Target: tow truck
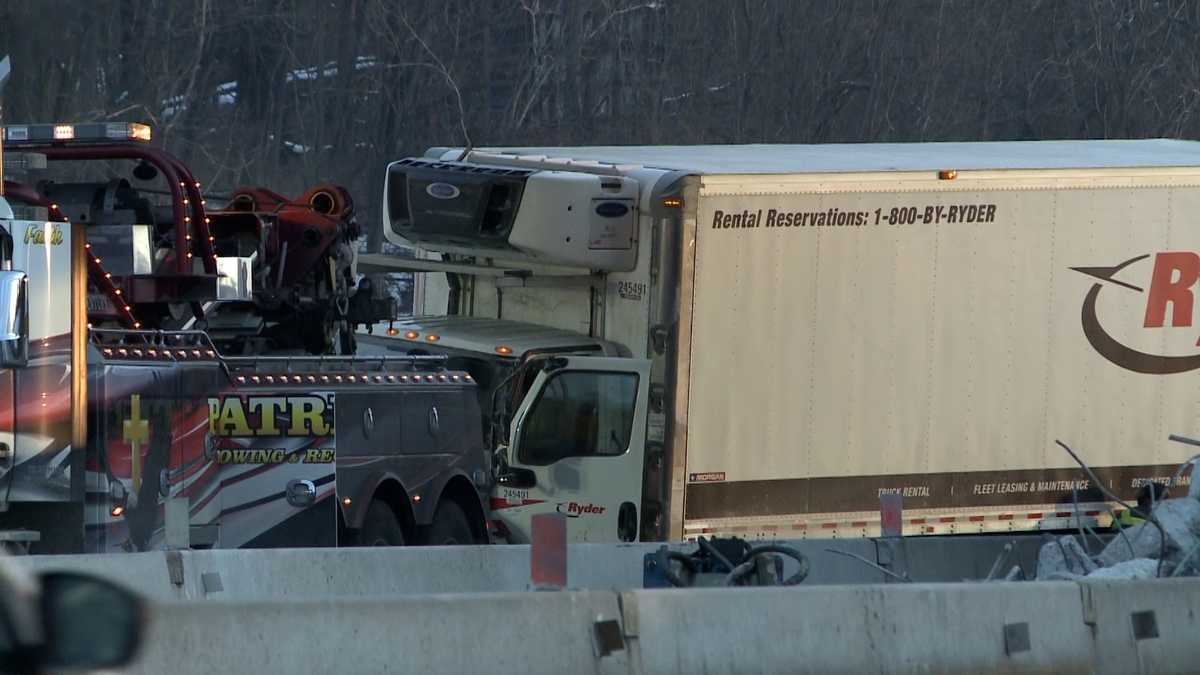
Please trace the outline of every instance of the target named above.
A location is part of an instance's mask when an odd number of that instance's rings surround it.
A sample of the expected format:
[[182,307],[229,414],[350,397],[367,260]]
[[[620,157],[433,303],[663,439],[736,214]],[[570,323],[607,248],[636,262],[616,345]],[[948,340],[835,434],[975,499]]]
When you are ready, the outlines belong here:
[[[473,378],[436,356],[356,357],[353,325],[391,321],[396,307],[375,279],[354,273],[354,244],[361,233],[348,192],[334,184],[316,185],[294,200],[262,187],[239,188],[217,209],[182,161],[153,144],[149,125],[125,123],[12,124],[3,128],[4,164],[38,180],[0,181],[0,536],[11,548],[56,553],[188,548],[476,543],[488,541],[484,500],[491,481]],[[43,177],[53,166],[102,160],[131,173],[88,182],[60,182]]]

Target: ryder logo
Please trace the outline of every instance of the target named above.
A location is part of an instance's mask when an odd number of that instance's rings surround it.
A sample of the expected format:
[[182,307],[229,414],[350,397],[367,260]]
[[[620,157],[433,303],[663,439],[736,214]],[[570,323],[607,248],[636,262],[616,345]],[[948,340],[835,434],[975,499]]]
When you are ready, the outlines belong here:
[[1200,280],[1200,254],[1184,251],[1155,253],[1149,290],[1114,278],[1123,269],[1151,257],[1149,254],[1132,258],[1112,267],[1072,267],[1072,269],[1105,282],[1093,284],[1085,296],[1081,316],[1083,332],[1093,348],[1107,360],[1125,369],[1144,374],[1174,374],[1200,369],[1200,353],[1189,355],[1166,355],[1145,353],[1122,343],[1107,332],[1101,324],[1096,309],[1098,298],[1106,283],[1145,295],[1146,301],[1142,325],[1143,329],[1160,329],[1166,327],[1193,327],[1196,285]]
[[570,518],[577,518],[583,515],[596,515],[603,514],[607,508],[590,503],[584,504],[573,502],[568,502],[558,503],[556,507],[557,512],[565,515]]

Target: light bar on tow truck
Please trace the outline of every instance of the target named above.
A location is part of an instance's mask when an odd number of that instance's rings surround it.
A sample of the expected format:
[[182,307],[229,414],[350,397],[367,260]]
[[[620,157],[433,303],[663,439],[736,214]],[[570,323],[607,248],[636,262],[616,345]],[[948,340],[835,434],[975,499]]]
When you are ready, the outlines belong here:
[[152,136],[151,127],[145,124],[120,122],[116,123],[48,124],[8,125],[3,127],[3,143],[10,147],[14,147],[52,144],[57,145],[70,145],[126,142],[149,143]]

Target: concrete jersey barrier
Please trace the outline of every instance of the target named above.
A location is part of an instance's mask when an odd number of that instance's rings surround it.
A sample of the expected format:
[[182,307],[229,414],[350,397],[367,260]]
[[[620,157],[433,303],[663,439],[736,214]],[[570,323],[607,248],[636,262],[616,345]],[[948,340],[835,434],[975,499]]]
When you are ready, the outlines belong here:
[[803,673],[1149,673],[1194,672],[1200,662],[1200,619],[1193,610],[1200,598],[1200,579],[1146,581],[913,584],[813,587],[492,593],[370,598],[158,602],[142,659],[130,672],[159,673],[388,672],[455,673],[477,672],[678,674]]
[[[488,546],[484,547],[439,547],[237,550],[206,550],[98,555],[20,557],[15,560],[38,570],[67,569],[91,572],[115,580],[158,600],[202,599],[256,599],[512,591],[523,591],[529,588],[530,554],[529,546]],[[929,538],[903,540],[902,545],[868,539],[786,541],[810,559],[811,571],[803,585],[882,583],[886,575],[861,561],[827,551],[831,548],[900,570],[907,568],[914,580],[942,582],[985,577],[1007,539],[991,537],[953,539]],[[581,590],[641,589],[645,556],[662,546],[656,543],[629,544],[573,544],[568,547],[568,588]],[[1031,570],[1039,541],[1024,537],[1008,564],[1020,562]],[[692,552],[695,544],[675,543],[671,549]],[[792,561],[784,561],[787,575],[794,569]]]

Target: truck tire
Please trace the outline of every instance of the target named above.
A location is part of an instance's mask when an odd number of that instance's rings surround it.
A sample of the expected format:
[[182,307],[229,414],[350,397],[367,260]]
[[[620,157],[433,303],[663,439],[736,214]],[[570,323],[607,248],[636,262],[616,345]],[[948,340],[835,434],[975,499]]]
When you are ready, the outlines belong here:
[[477,542],[469,521],[462,507],[454,501],[447,499],[438,506],[427,540],[427,544],[435,546],[466,545],[473,545]]
[[374,499],[369,506],[362,526],[354,537],[353,546],[404,546],[405,542],[403,530],[394,512],[387,503],[378,499]]

